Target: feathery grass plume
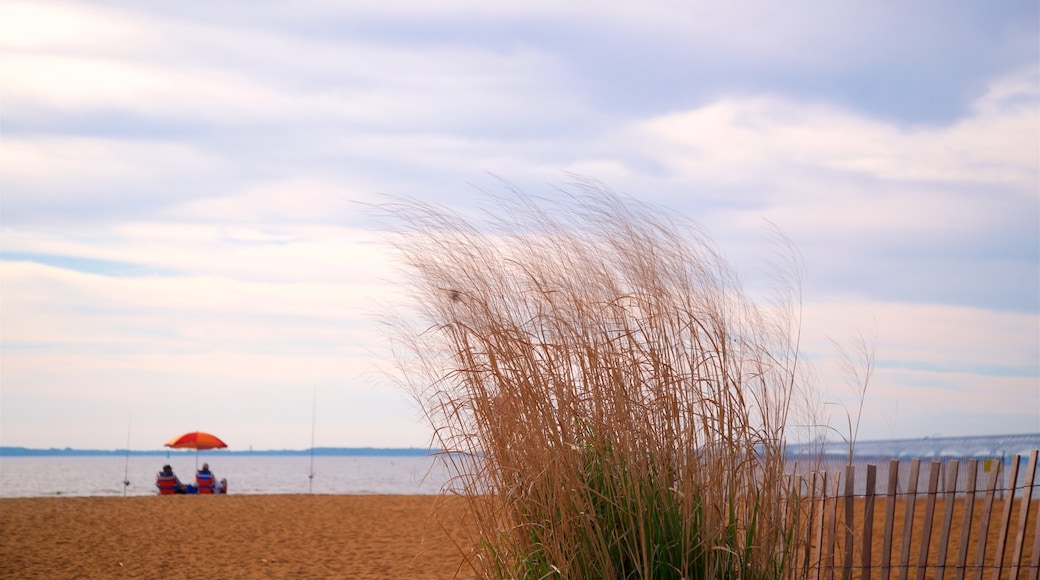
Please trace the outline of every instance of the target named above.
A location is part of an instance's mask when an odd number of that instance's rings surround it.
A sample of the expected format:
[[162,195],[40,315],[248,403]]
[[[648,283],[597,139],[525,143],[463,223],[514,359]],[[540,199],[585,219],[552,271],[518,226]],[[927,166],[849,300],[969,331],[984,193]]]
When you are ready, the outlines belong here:
[[579,182],[552,201],[513,191],[492,200],[499,210],[479,223],[446,209],[410,200],[383,206],[400,225],[394,242],[409,275],[416,313],[398,319],[394,337],[403,378],[436,432],[434,446],[447,450],[473,531],[471,561],[483,578],[776,578],[785,568],[794,542],[785,483],[785,431],[800,395],[798,280],[782,283],[779,302],[760,307],[743,292],[738,278],[706,236],[689,222],[626,199],[593,182]]

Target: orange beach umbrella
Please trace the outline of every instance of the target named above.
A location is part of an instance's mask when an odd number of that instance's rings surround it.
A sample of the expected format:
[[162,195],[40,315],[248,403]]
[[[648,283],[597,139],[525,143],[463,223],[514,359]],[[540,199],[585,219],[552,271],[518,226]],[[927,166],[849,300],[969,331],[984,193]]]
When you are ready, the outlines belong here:
[[198,431],[183,434],[168,441],[164,446],[176,449],[188,449],[203,450],[221,448],[226,448],[227,444],[217,437],[209,433]]

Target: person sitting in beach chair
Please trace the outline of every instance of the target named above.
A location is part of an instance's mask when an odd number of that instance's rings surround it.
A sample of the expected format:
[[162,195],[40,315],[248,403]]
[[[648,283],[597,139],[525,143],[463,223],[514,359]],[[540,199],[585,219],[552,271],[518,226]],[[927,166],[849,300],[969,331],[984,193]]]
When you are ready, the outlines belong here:
[[220,489],[217,485],[217,480],[209,468],[208,463],[203,463],[202,468],[196,473],[196,481],[198,488],[198,493],[203,494],[208,494],[221,493]]
[[172,470],[171,465],[164,465],[162,470],[157,475],[156,485],[159,491],[160,495],[181,494],[186,492],[184,484],[179,480]]

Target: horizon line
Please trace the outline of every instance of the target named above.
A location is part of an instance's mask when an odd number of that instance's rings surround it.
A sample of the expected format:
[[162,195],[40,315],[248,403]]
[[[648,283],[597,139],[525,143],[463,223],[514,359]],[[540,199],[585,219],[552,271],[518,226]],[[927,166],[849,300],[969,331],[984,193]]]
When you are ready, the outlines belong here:
[[[210,453],[245,455],[252,454],[307,454],[344,455],[434,455],[446,453],[444,449],[425,447],[376,447],[372,446],[350,447],[321,446],[301,449],[233,449],[227,448],[203,450]],[[34,448],[21,446],[0,446],[0,456],[40,454],[140,454],[144,455],[167,454],[195,454],[196,450],[163,448],[149,449],[129,449],[125,448],[105,449],[90,449],[67,447]],[[948,441],[970,439],[986,439],[1040,437],[1040,432],[981,435],[929,436],[907,438],[875,439],[854,442],[854,446],[869,444],[934,441]],[[788,443],[789,447],[802,447],[818,445],[822,447],[845,446],[849,442],[838,440],[826,440]]]

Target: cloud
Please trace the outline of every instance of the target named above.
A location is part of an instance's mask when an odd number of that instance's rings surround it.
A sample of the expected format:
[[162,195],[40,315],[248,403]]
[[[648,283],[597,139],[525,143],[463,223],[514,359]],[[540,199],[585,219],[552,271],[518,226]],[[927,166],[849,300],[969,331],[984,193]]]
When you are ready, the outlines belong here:
[[[1036,433],[1038,425],[1036,409],[1040,406],[1035,377],[1006,377],[944,372],[916,372],[882,369],[875,374],[866,394],[859,435],[859,440],[870,440],[940,436],[961,436],[1018,433]],[[855,420],[858,404],[852,392],[839,383],[831,385],[824,398],[824,412],[836,430],[828,439],[835,440],[848,435],[846,411]]]
[[[172,413],[217,420],[222,412],[245,430],[246,416],[275,417],[314,382],[329,390],[330,408],[366,428],[335,427],[344,440],[373,442],[357,406],[386,411],[394,436],[422,432],[407,404],[367,388],[378,335],[366,314],[401,297],[392,262],[358,204],[396,193],[479,212],[477,189],[502,186],[492,173],[529,192],[550,194],[572,171],[703,223],[744,274],[776,251],[763,236],[767,218],[788,234],[806,258],[807,354],[826,360],[831,350],[826,338],[877,325],[882,341],[871,425],[888,425],[889,400],[899,397],[899,433],[931,429],[945,417],[982,407],[970,399],[989,395],[986,415],[1022,424],[1022,414],[1002,403],[1035,398],[1040,302],[1040,131],[1035,2],[992,11],[988,5],[848,6],[810,0],[767,7],[754,2],[621,4],[544,2],[326,3],[211,5],[206,10],[115,0],[103,3],[9,2],[0,5],[0,81],[4,88],[2,279],[5,443],[45,431],[19,419],[24,409],[52,409],[32,392],[64,400],[52,419],[70,422],[80,404],[104,414],[102,394],[142,406],[162,393],[196,389],[190,402],[164,400]],[[149,417],[164,429],[179,430],[158,412]],[[745,280],[755,293],[765,281],[752,272]]]
[[[162,178],[173,179],[179,174],[212,175],[221,161],[187,143],[156,140],[131,140],[71,137],[14,138],[5,138],[0,148],[5,160],[4,168],[5,180],[10,186],[4,196],[5,202],[15,204],[11,209],[16,213],[22,208],[38,204],[56,209],[77,205],[85,190],[104,196],[106,192],[99,191],[99,185],[126,194],[130,189],[135,199],[146,203],[163,194]],[[33,199],[26,199],[22,196],[32,193]],[[147,193],[143,195],[140,189],[148,186]]]
[[1036,80],[1036,68],[997,82],[973,107],[973,115],[947,126],[907,128],[862,116],[851,111],[775,98],[727,99],[705,107],[655,118],[636,127],[636,133],[655,145],[652,150],[655,157],[664,159],[673,172],[702,176],[704,180],[720,183],[766,178],[777,173],[782,180],[793,172],[800,178],[807,171],[848,174],[893,182],[991,184],[1011,186],[1021,192],[1038,182],[1037,154],[1040,140],[1035,130],[1040,124],[1037,106],[1040,96],[1031,80]]
[[[413,47],[339,37],[321,42],[276,31],[213,25],[182,20],[162,20],[146,15],[112,17],[139,32],[144,39],[121,39],[136,50],[115,50],[112,43],[97,49],[74,44],[66,35],[12,36],[13,50],[6,55],[0,78],[5,87],[5,115],[17,119],[15,126],[52,124],[56,114],[66,127],[90,116],[121,118],[135,124],[152,121],[197,128],[236,130],[278,127],[283,131],[287,122],[312,128],[334,124],[345,128],[413,131],[486,129],[489,123],[520,129],[515,121],[525,111],[580,113],[578,106],[544,94],[545,78],[564,78],[547,56],[533,49],[490,50],[440,43],[418,50]],[[90,27],[101,16],[85,10],[72,10],[65,18],[69,35]],[[61,11],[58,7],[19,7],[17,15],[34,22]]]
[[155,38],[143,27],[144,21],[116,11],[89,8],[72,3],[11,1],[0,6],[0,46],[9,51],[45,50],[106,51],[121,50],[128,46],[140,46]]
[[1002,366],[1018,368],[1029,374],[1040,374],[1040,317],[1034,313],[1003,312],[980,308],[846,299],[841,301],[807,303],[805,311],[805,345],[808,350],[829,359],[831,339],[844,343],[861,329],[868,337],[876,330],[879,340],[878,360],[902,360],[948,372],[974,368]]
[[[309,395],[314,388],[336,392],[338,397],[366,397],[381,375],[374,362],[385,358],[372,308],[373,295],[387,299],[394,290],[376,286],[369,277],[336,283],[305,281],[265,282],[197,275],[170,277],[151,276],[111,277],[6,260],[0,270],[4,292],[0,300],[4,315],[4,441],[18,441],[54,416],[100,407],[154,413],[157,396],[168,416],[154,423],[172,429],[183,429],[171,423],[204,416],[218,425],[238,416],[259,424],[285,420],[285,400]],[[390,401],[372,413],[387,413],[401,421],[413,416],[404,394],[379,394]],[[385,444],[408,444],[397,435],[421,441],[424,428],[416,424],[387,437]],[[6,413],[27,406],[37,418],[28,422]],[[360,438],[373,446],[381,435],[368,433]],[[33,401],[48,401],[44,410]]]
[[1040,257],[1040,136],[1040,122],[1035,67],[995,80],[988,91],[974,103],[971,115],[947,125],[906,127],[833,107],[772,97],[722,100],[705,106],[636,123],[611,136],[612,149],[601,147],[599,163],[579,162],[577,167],[621,167],[612,171],[626,185],[642,181],[642,190],[657,191],[658,198],[708,225],[726,247],[737,254],[752,251],[749,232],[761,231],[765,217],[778,225],[801,248],[815,280],[890,300],[905,298],[1035,311],[1040,307],[1035,263]]
[[[804,308],[802,343],[804,353],[813,363],[825,408],[835,427],[845,425],[845,411],[858,412],[857,394],[840,367],[838,345],[856,358],[856,337],[861,333],[869,345],[874,345],[877,368],[866,392],[861,439],[873,439],[995,432],[1035,432],[1040,396],[1035,384],[1040,373],[1040,316],[1034,313],[1001,312],[978,308],[849,299],[830,302],[809,301]],[[1001,417],[1000,427],[988,426],[979,417]],[[966,416],[955,430],[949,417],[958,414]]]

